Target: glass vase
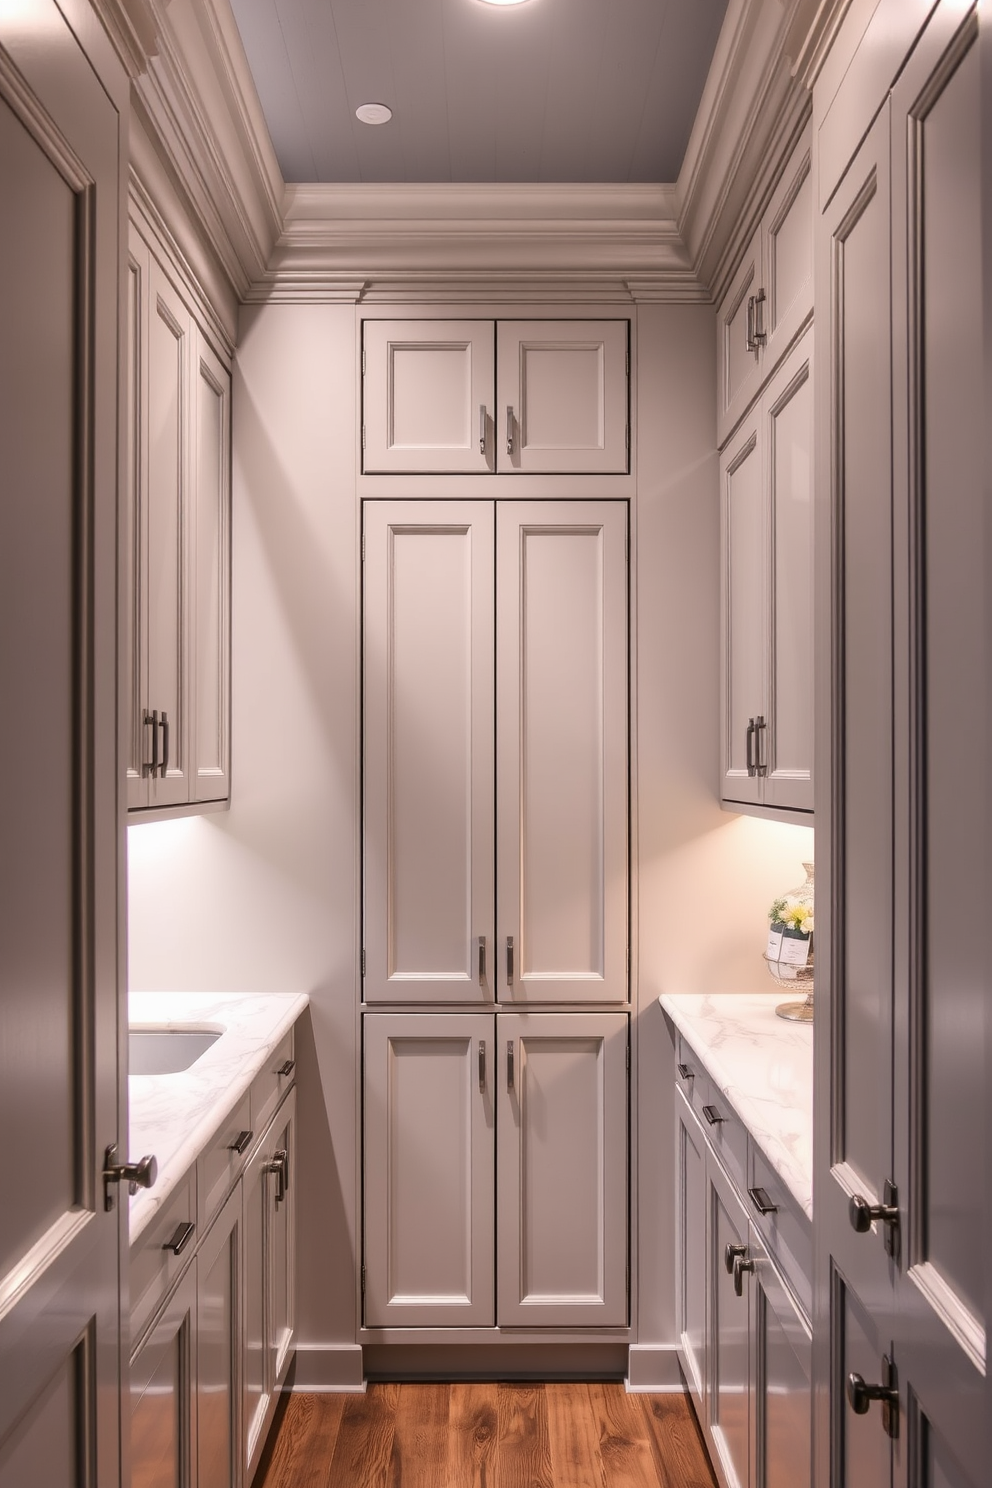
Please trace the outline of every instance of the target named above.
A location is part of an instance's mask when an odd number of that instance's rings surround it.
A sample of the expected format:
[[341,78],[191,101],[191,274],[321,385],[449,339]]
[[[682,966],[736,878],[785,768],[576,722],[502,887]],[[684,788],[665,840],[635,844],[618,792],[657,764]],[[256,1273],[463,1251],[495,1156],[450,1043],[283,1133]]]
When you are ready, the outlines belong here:
[[801,919],[814,919],[814,863],[803,863],[806,877],[802,885],[788,891],[775,901],[774,907],[790,917],[788,925],[777,918],[770,918],[765,958],[771,976],[778,984],[803,994],[802,999],[783,1003],[776,1008],[777,1015],[791,1021],[812,1022],[814,1015],[814,932],[803,933],[795,923],[800,909],[805,911]]

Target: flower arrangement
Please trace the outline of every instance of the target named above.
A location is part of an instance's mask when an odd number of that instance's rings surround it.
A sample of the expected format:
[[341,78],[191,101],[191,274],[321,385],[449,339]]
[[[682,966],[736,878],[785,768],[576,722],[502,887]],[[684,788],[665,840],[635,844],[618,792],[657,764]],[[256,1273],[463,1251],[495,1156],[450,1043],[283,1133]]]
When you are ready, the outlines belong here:
[[789,895],[774,900],[769,912],[769,921],[773,926],[780,925],[786,930],[810,936],[814,929],[814,917],[812,904]]

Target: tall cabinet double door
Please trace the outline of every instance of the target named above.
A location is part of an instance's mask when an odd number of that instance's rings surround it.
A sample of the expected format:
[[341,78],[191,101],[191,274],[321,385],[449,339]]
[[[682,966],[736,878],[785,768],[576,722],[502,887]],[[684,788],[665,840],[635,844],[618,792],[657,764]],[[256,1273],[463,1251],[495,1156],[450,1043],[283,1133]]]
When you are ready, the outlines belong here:
[[627,1319],[628,780],[627,511],[623,501],[366,501],[363,534],[364,598],[364,1317],[368,1328],[626,1328]]
[[626,1004],[628,981],[627,511],[625,501],[441,501],[366,501],[364,516],[364,994],[365,1004],[559,1005]]

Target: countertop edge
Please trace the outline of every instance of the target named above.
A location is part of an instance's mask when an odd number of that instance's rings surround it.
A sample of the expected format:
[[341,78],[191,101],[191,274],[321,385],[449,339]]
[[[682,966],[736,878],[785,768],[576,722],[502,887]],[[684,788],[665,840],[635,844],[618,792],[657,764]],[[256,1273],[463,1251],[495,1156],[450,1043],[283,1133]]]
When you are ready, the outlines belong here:
[[759,1119],[746,1091],[733,1079],[713,1047],[703,1039],[687,1014],[679,1005],[679,994],[661,994],[658,999],[661,1008],[698,1055],[707,1073],[716,1083],[764,1155],[781,1178],[809,1221],[813,1219],[812,1175],[800,1186],[794,1156],[776,1140],[769,1140],[765,1124]]
[[[128,1246],[133,1247],[155,1215],[164,1205],[248,1089],[272,1052],[310,1005],[307,993],[243,994],[263,999],[271,1005],[278,999],[279,1011],[273,1023],[267,1025],[264,1042],[253,1046],[239,1065],[237,1078],[220,1086],[216,1098],[205,1113],[184,1134],[181,1142],[160,1165],[155,1186],[131,1197],[128,1218]],[[156,1025],[181,1027],[210,1021],[210,1015],[192,1015],[185,1017],[155,1018]],[[149,1082],[147,1089],[165,1093],[171,1088],[163,1083],[182,1077],[167,1075],[138,1077]],[[203,994],[203,999],[221,1001],[225,994]],[[177,993],[175,998],[194,998],[199,994]],[[133,1102],[133,1093],[129,1087],[129,1109]],[[131,1026],[140,1026],[139,1019]],[[166,994],[136,994],[154,996]],[[202,1073],[209,1073],[209,1066]]]

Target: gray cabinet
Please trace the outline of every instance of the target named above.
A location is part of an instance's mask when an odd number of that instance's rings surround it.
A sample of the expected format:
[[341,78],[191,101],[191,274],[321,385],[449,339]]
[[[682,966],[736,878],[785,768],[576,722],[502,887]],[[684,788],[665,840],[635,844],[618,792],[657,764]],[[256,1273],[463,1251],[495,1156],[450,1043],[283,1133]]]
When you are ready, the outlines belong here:
[[722,603],[721,608],[721,797],[729,807],[812,812],[813,803],[813,335],[811,328],[786,356],[721,454]]
[[812,1348],[808,1316],[812,1254],[810,1225],[689,1048],[679,1040],[679,1081],[675,1093],[676,1137],[676,1298],[679,1360],[722,1488],[808,1488],[811,1480]]
[[127,484],[129,523],[126,563],[128,634],[126,685],[128,809],[164,809],[224,800],[229,796],[230,638],[230,373],[199,324],[177,271],[132,221],[129,240],[127,358]]
[[295,1088],[290,1088],[258,1139],[244,1122],[253,1099],[260,1111],[267,1095],[267,1071],[261,1072],[233,1114],[131,1249],[131,1448],[132,1482],[172,1488],[246,1488],[254,1474],[290,1362],[295,1336]]
[[366,473],[488,474],[625,473],[629,465],[628,324],[626,320],[461,321],[457,320],[369,320],[363,326],[362,470]]
[[627,1015],[622,1013],[470,1014],[368,1014],[365,1018],[365,1322],[368,1327],[455,1327],[570,1328],[627,1326]]

